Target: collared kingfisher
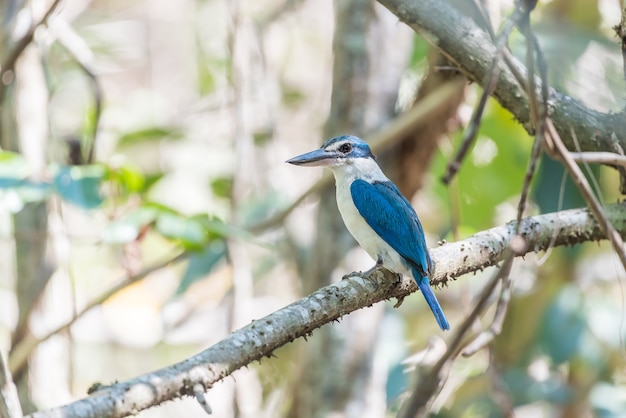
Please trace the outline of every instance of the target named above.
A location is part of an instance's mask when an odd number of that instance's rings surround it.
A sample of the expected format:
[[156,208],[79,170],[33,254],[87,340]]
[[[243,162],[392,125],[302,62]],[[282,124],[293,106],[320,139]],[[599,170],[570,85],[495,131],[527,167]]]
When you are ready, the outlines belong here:
[[384,174],[378,165],[367,143],[356,136],[340,136],[328,140],[318,149],[289,159],[287,163],[303,166],[325,166],[333,172],[336,183],[336,196],[338,207],[346,227],[355,239],[376,262],[376,267],[383,266],[394,272],[411,276],[416,282],[442,330],[450,329],[449,324],[430,285],[428,276],[432,269],[432,261],[429,254],[420,220],[412,206],[395,185]]

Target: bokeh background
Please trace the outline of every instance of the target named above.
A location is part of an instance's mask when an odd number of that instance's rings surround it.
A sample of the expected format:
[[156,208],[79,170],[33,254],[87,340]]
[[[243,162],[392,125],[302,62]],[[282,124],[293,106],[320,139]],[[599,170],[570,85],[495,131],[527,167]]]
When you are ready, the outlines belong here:
[[[318,147],[325,138],[346,132],[364,137],[383,130],[394,116],[411,108],[432,86],[459,75],[422,39],[381,6],[370,1],[241,0],[66,1],[42,28],[3,83],[0,153],[0,348],[13,364],[25,411],[56,406],[84,396],[92,383],[120,381],[182,360],[247,324],[354,270],[367,270],[373,263],[346,234],[337,218],[332,189],[310,195],[284,219],[262,224],[283,212],[322,176],[322,170],[298,168],[283,163],[287,158]],[[503,332],[488,349],[457,361],[432,410],[436,416],[465,417],[613,417],[626,416],[624,271],[606,242],[531,254],[513,265],[514,294]],[[419,364],[428,364],[449,337],[438,329],[421,297],[413,294],[396,310],[391,301],[357,312],[275,352],[275,356],[238,372],[206,393],[215,416],[351,416],[368,417],[394,416]],[[380,154],[385,169],[411,199],[421,217],[431,246],[442,240],[456,240],[514,218],[533,140],[496,101],[489,102],[474,149],[450,187],[440,181],[482,90],[472,85],[465,87],[428,128],[411,134]],[[619,23],[619,0],[554,0],[541,3],[531,17],[548,62],[552,85],[599,111],[619,111],[626,97],[619,46],[610,26]],[[529,215],[585,205],[559,164],[544,158],[533,186]],[[30,23],[41,19],[51,2],[3,1],[2,62]],[[453,328],[470,310],[492,268],[478,274],[460,278],[437,293]],[[587,173],[605,203],[619,199],[617,173],[609,168],[587,167]],[[195,399],[183,399],[139,414],[144,417],[205,416]],[[485,1],[496,29],[512,11],[513,1]],[[523,37],[514,31],[509,44],[523,58]],[[79,320],[39,344],[35,342],[79,314]],[[489,325],[494,308],[475,327]],[[459,0],[454,5],[466,11],[470,2]],[[100,297],[116,286],[121,289],[105,299]],[[27,363],[15,353],[26,347]]]

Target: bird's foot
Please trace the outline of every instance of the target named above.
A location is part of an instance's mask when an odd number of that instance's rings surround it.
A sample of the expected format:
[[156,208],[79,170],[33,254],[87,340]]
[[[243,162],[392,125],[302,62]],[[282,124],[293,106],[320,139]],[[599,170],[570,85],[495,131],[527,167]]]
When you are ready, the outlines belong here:
[[360,273],[364,277],[368,277],[372,275],[374,273],[378,271],[383,268],[382,263],[381,265],[377,264],[370,268],[370,269]]
[[361,273],[361,276],[372,283],[374,286],[377,291],[379,287],[379,286],[377,278],[372,274],[376,272],[383,268],[383,263],[381,258],[378,258],[376,263],[373,267],[366,271]]
[[383,262],[381,258],[379,257],[376,262],[376,263],[373,267],[366,271],[361,273],[364,276],[369,276],[373,273],[379,270],[383,267]]

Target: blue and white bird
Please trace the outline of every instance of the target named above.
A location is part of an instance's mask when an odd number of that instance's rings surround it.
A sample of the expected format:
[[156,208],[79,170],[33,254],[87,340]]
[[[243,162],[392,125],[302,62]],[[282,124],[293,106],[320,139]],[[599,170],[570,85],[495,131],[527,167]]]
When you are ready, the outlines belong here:
[[432,268],[432,263],[426,244],[422,227],[417,215],[410,203],[384,174],[376,162],[375,158],[366,142],[355,136],[340,136],[328,140],[322,144],[321,148],[288,160],[291,164],[303,166],[326,166],[333,172],[336,182],[336,196],[338,207],[347,228],[356,240],[377,263],[377,267],[382,265],[394,272],[411,276],[416,282],[442,330],[448,330],[450,326],[430,286],[428,276]]

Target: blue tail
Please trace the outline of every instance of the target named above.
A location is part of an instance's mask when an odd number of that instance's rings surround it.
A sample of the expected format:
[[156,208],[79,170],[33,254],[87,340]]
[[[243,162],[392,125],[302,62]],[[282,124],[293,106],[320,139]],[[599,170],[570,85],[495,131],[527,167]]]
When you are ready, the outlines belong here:
[[418,286],[435,317],[438,324],[442,330],[449,330],[450,326],[435,295],[431,289],[428,277],[423,277],[419,280],[416,280]]

